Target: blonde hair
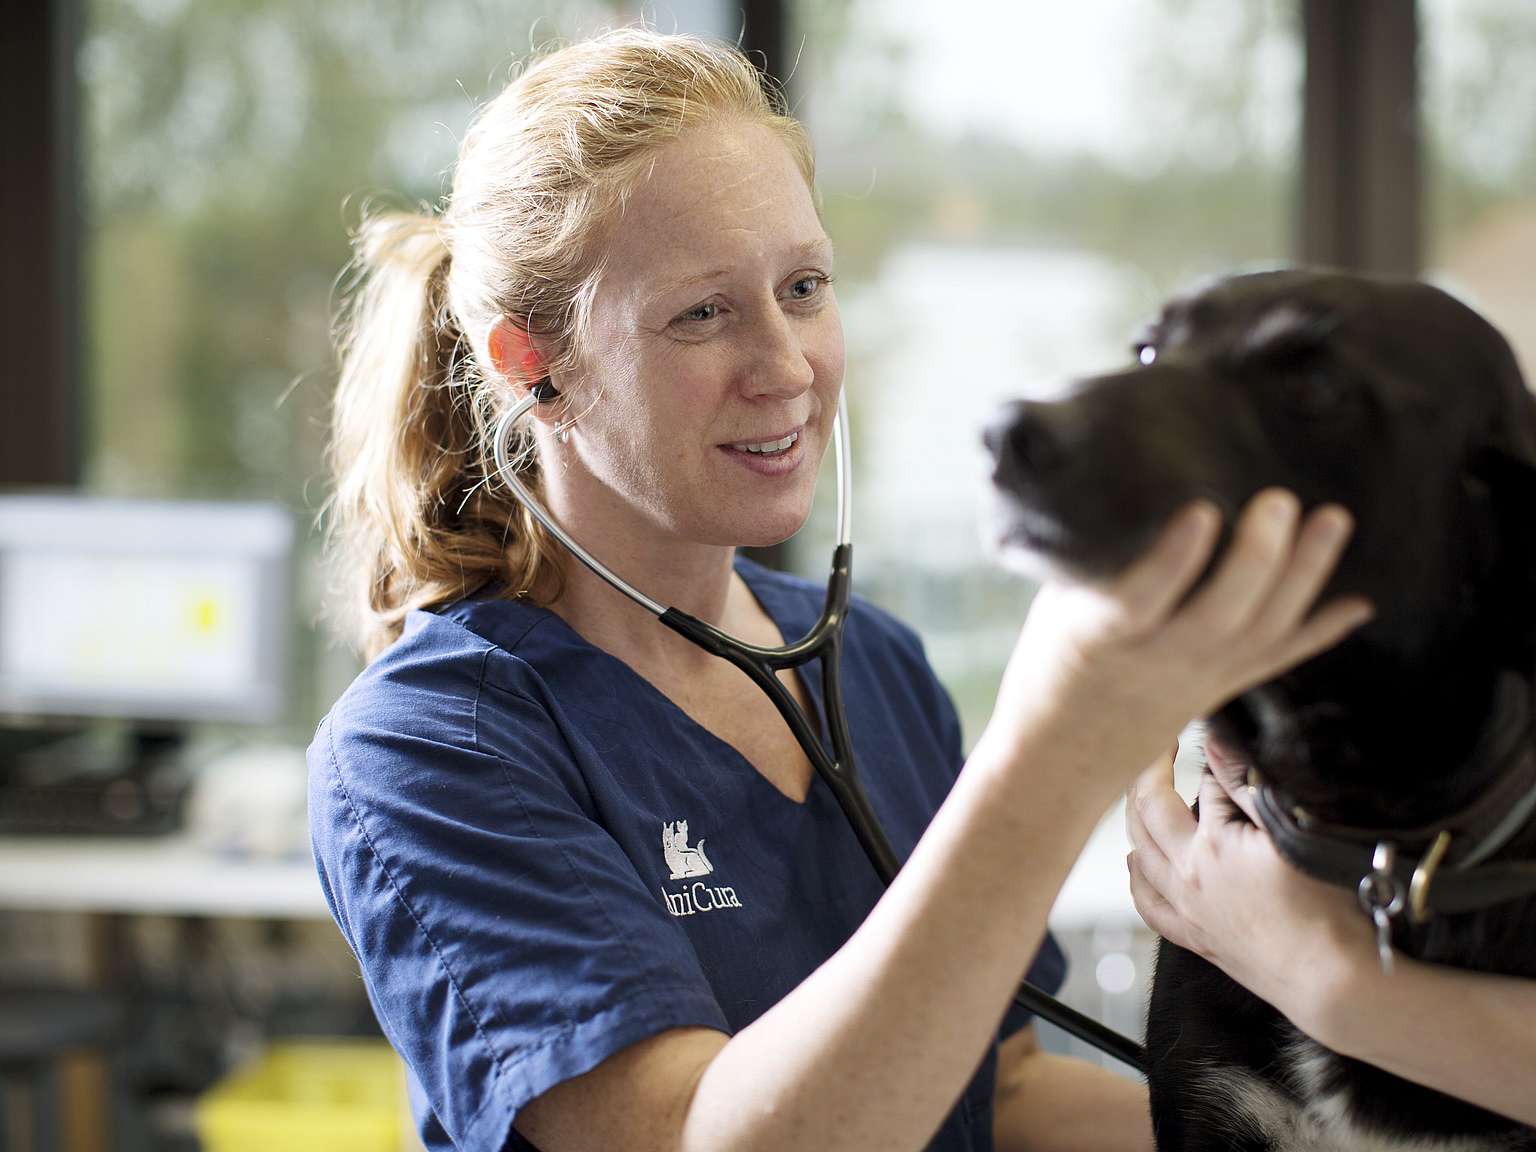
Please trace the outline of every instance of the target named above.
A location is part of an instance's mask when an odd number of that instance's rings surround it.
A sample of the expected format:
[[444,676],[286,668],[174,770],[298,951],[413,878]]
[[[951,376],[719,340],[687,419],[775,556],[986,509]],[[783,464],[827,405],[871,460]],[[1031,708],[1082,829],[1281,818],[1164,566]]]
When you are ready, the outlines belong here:
[[[497,318],[508,315],[548,344],[547,366],[555,375],[575,368],[602,262],[591,241],[622,201],[656,149],[700,124],[723,120],[768,125],[786,143],[810,186],[815,175],[810,145],[802,125],[785,114],[782,97],[738,50],[725,44],[628,26],[540,57],[477,113],[460,146],[451,193],[441,213],[386,211],[367,214],[354,239],[355,281],[337,323],[340,368],[328,454],[333,480],[327,540],[347,629],[368,660],[398,637],[409,610],[443,605],[497,583],[510,595],[550,600],[560,591],[554,541],[496,480],[489,437],[497,415],[512,398],[503,378],[487,370],[486,337]],[[526,484],[541,492],[529,426],[510,445]]]

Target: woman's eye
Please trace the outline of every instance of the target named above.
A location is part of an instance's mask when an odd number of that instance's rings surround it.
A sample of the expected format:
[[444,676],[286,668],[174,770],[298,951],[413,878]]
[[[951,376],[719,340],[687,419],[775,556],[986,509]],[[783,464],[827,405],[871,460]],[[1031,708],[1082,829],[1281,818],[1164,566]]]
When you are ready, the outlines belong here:
[[817,275],[809,275],[800,278],[791,285],[791,295],[797,299],[806,299],[816,294],[827,281],[827,278]]
[[719,305],[712,303],[698,306],[683,313],[679,319],[696,322],[706,322],[715,318],[719,311]]

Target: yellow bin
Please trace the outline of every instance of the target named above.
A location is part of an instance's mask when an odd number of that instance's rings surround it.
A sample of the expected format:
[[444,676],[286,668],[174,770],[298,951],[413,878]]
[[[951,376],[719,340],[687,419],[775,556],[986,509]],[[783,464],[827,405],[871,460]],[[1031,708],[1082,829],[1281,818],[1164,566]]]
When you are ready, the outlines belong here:
[[402,1064],[387,1042],[365,1040],[289,1041],[271,1046],[260,1059],[222,1079],[197,1100],[196,1125],[205,1152],[394,1152],[420,1144],[406,1142],[406,1106]]

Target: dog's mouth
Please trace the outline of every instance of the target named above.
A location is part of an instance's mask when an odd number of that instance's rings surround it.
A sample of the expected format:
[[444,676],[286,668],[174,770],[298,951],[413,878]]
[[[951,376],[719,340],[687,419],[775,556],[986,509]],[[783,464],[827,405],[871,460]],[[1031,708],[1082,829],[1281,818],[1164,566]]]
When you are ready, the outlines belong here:
[[1173,512],[1156,513],[1115,500],[1081,501],[1082,507],[1062,507],[1033,485],[1020,485],[994,477],[989,496],[990,507],[984,530],[988,551],[1003,567],[1037,580],[1067,578],[1076,580],[1110,578],[1121,572],[1152,544]]
[[1148,547],[1178,507],[1188,478],[1165,473],[1173,454],[1155,448],[1155,439],[1121,435],[1124,418],[1105,419],[1114,410],[1094,403],[1087,385],[1077,398],[1060,402],[1015,402],[998,409],[982,437],[991,455],[991,490],[985,530],[989,549],[1003,566],[1037,578],[1060,576],[1099,578],[1117,575]]
[[983,529],[986,549],[1001,566],[1031,578],[1042,580],[1057,576],[1083,576],[1089,573],[1077,555],[1079,551],[1075,535],[1064,521],[1044,508],[1021,499],[1007,487],[994,483],[990,492],[990,510]]

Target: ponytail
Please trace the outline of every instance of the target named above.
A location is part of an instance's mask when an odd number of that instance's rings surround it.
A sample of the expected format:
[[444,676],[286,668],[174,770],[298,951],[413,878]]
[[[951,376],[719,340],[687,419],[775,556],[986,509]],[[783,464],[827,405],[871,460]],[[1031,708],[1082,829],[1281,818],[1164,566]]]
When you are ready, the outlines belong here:
[[[368,660],[399,636],[408,611],[452,602],[500,580],[515,594],[526,594],[549,576],[545,530],[494,479],[484,435],[492,420],[485,389],[473,389],[474,359],[448,305],[446,283],[451,256],[436,217],[390,210],[366,218],[354,239],[354,266],[359,274],[336,327],[341,372],[333,407],[329,461],[334,486],[329,505],[328,544],[336,569],[352,586],[337,589],[347,618],[342,625]],[[525,468],[532,469],[532,452],[524,452]]]

